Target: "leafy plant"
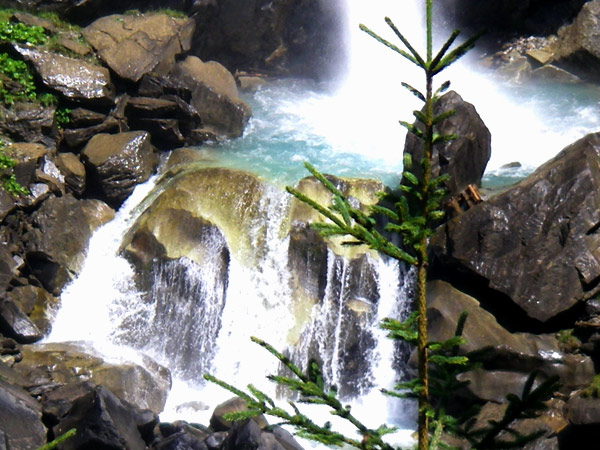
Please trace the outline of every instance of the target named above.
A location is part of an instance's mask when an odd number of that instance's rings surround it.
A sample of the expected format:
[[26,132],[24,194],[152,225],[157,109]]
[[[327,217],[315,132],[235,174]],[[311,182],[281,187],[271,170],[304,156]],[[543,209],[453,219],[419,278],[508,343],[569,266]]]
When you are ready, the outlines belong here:
[[0,184],[5,191],[13,195],[26,195],[30,192],[18,183],[14,174],[12,171],[17,162],[5,153],[4,146],[0,141]]
[[16,91],[10,91],[3,86],[0,90],[0,100],[6,105],[12,105],[15,101],[22,100],[36,100],[36,87],[34,81],[33,76],[26,63],[23,61],[12,58],[6,53],[0,53],[0,73],[12,80],[20,85],[21,89]]
[[33,45],[37,45],[44,44],[48,39],[43,28],[36,26],[31,26],[18,22],[11,22],[7,20],[2,20],[0,23],[0,42],[12,42],[25,43]]
[[581,391],[581,396],[585,398],[600,398],[600,374],[594,376],[589,386],[588,386]]
[[56,109],[55,114],[55,118],[57,125],[61,128],[69,124],[71,119],[70,117],[71,111],[69,108],[64,107],[60,107]]

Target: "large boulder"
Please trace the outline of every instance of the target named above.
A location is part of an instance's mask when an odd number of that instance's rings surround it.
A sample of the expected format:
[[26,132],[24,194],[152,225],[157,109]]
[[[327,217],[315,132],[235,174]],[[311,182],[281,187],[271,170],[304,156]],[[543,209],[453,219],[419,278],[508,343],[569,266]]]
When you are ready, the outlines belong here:
[[168,370],[146,357],[142,365],[130,362],[114,363],[106,361],[100,356],[95,355],[92,350],[85,349],[81,343],[49,343],[45,344],[27,345],[22,347],[23,360],[14,366],[17,372],[30,380],[30,388],[36,388],[42,390],[52,387],[75,384],[85,380],[97,386],[101,385],[107,388],[123,401],[127,402],[140,409],[148,409],[157,414],[162,411],[166,401],[167,394],[171,386],[171,378]]
[[556,375],[560,378],[562,392],[567,394],[588,385],[594,375],[594,366],[589,356],[562,353],[557,337],[549,334],[537,335],[526,333],[512,333],[500,326],[492,314],[483,309],[475,299],[455,289],[447,283],[438,280],[427,283],[428,329],[429,341],[441,341],[453,337],[460,314],[465,311],[469,314],[462,335],[466,343],[460,346],[460,354],[468,355],[471,360],[482,364],[482,368],[461,374],[460,378],[465,381],[469,381],[468,391],[475,397],[486,401],[503,402],[507,393],[521,394],[525,382],[531,371],[540,370],[542,379]]
[[540,322],[546,322],[571,308],[579,302],[594,295],[599,290],[598,279],[600,272],[600,203],[600,134],[591,134],[564,149],[553,159],[543,165],[527,178],[513,187],[456,217],[439,229],[431,242],[431,248],[439,261],[441,273],[460,272],[462,279],[481,280],[491,289],[504,295],[493,297],[508,303],[494,305],[498,309],[508,309],[513,301],[527,316]]
[[7,382],[0,376],[0,431],[0,448],[7,449],[15,449],[32,450],[40,447],[46,443],[46,430],[42,422],[42,412],[40,404],[29,395],[29,393],[22,388]]
[[95,230],[102,224],[112,219],[114,212],[105,204],[98,200],[79,200],[68,194],[62,197],[52,197],[42,203],[41,207],[31,215],[31,225],[26,235],[26,261],[32,272],[48,292],[57,296],[65,284],[73,279],[81,270],[90,237]]
[[558,39],[554,46],[554,55],[555,63],[584,78],[596,81],[600,78],[598,74],[600,67],[600,24],[597,19],[600,14],[600,0],[586,2],[573,23],[558,30]]
[[94,48],[102,61],[121,78],[134,82],[139,81],[143,75],[152,72],[159,74],[166,74],[175,62],[175,57],[185,51],[189,50],[195,25],[194,20],[189,18],[177,18],[164,14],[140,14],[136,15],[113,15],[101,18],[95,21],[82,31],[83,35]]
[[69,100],[92,102],[98,104],[110,105],[115,99],[115,89],[112,83],[108,69],[104,67],[81,60],[27,46],[15,45],[15,49],[27,61],[31,63],[44,85],[59,92]]
[[55,435],[58,436],[73,428],[77,429],[76,434],[61,444],[61,448],[68,450],[81,450],[93,448],[103,448],[119,450],[145,450],[147,447],[138,428],[138,420],[139,412],[113,394],[110,390],[102,386],[98,386],[75,401],[68,412],[53,429]]
[[212,61],[205,62],[194,56],[189,56],[174,67],[169,76],[174,82],[188,88],[191,92],[191,106],[200,114],[204,127],[216,134],[231,138],[240,137],[252,113],[251,109],[246,102],[239,97],[237,86],[232,74],[218,62]]
[[157,165],[158,159],[154,148],[151,143],[149,133],[144,131],[131,131],[112,135],[108,134],[96,134],[88,143],[81,153],[89,175],[89,179],[96,183],[100,192],[109,204],[118,207],[133,191],[135,186],[145,181],[150,177]]
[[[453,90],[444,95],[434,105],[434,115],[436,116],[448,111],[454,110],[455,114],[443,120],[435,126],[435,131],[441,135],[457,135],[456,139],[436,145],[433,152],[431,171],[433,176],[449,175],[450,179],[445,185],[450,197],[462,192],[469,184],[480,186],[483,175],[491,154],[491,134],[476,111],[473,105],[465,101]],[[411,155],[412,163],[412,171],[417,177],[421,177],[421,160],[423,156],[423,149],[422,142],[412,134],[408,132],[403,153]]]

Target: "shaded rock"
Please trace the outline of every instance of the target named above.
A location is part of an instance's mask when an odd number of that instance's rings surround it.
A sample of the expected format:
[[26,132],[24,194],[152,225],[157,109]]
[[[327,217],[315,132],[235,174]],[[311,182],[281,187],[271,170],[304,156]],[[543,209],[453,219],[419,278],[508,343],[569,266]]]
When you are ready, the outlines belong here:
[[530,373],[535,370],[541,370],[543,378],[558,375],[562,384],[561,391],[567,393],[588,385],[594,374],[593,363],[588,356],[563,353],[557,340],[553,335],[536,335],[525,333],[510,333],[498,324],[494,316],[480,307],[476,300],[464,294],[442,281],[432,281],[427,284],[428,322],[429,339],[433,341],[442,341],[454,335],[458,318],[463,310],[469,313],[463,333],[466,343],[460,346],[460,353],[468,355],[470,360],[483,363],[483,368],[462,374],[460,379],[471,381],[467,389],[476,397],[487,401],[503,402],[507,393],[521,394],[524,383]]
[[176,96],[165,96],[161,98],[137,97],[130,98],[124,111],[129,118],[128,123],[133,128],[148,131],[152,136],[153,140],[161,142],[168,148],[182,145],[189,141],[191,131],[203,124],[200,116],[195,109]]
[[16,202],[11,195],[7,193],[3,188],[0,192],[0,221],[4,220],[5,217],[15,210],[16,206]]
[[597,292],[600,273],[600,235],[597,231],[600,223],[600,167],[599,162],[600,134],[591,134],[564,149],[553,159],[540,167],[526,179],[500,194],[458,216],[439,229],[430,245],[441,264],[441,271],[461,270],[464,278],[474,274],[484,278],[491,288],[506,295],[531,318],[546,322]]
[[32,346],[26,346],[22,347],[23,359],[15,368],[18,372],[30,379],[33,387],[61,384],[71,384],[87,381],[97,386],[102,384],[122,400],[131,404],[140,409],[148,409],[156,413],[162,411],[171,382],[170,375],[166,369],[148,358],[143,361],[144,367],[137,364],[124,362],[119,364],[109,363],[85,349],[80,344],[72,343],[44,344]]
[[207,450],[207,446],[203,441],[208,437],[207,433],[184,422],[175,422],[174,425],[175,430],[171,430],[165,438],[155,440],[150,448],[154,450],[177,450],[181,449],[198,450]]
[[16,103],[9,110],[0,105],[0,131],[17,141],[32,142],[38,142],[51,145],[53,140],[50,136],[54,120],[55,106],[45,107],[35,103]]
[[317,0],[291,1],[283,0],[275,0],[266,4],[253,0],[247,1],[242,4],[233,0],[195,2],[193,8],[198,23],[193,48],[194,53],[204,59],[220,61],[232,71],[245,70],[329,80],[344,71],[347,53],[347,44],[343,30],[346,25],[346,18],[340,12],[344,7],[343,1],[335,0],[323,1]]
[[101,18],[95,21],[81,32],[95,49],[99,57],[116,73],[122,78],[135,82],[139,81],[144,74],[152,72],[160,74],[166,74],[175,62],[175,56],[185,51],[189,50],[191,38],[194,31],[195,23],[193,19],[171,17],[165,14],[149,14],[145,15],[113,15]]
[[281,444],[286,450],[303,450],[303,447],[299,445],[291,433],[279,426],[273,428],[272,432],[275,437]]
[[600,33],[600,25],[597,19],[600,14],[600,0],[586,2],[572,24],[561,28],[558,32],[558,38],[554,50],[556,64],[584,78],[594,80],[598,80],[598,72],[600,69],[600,40],[597,38]]
[[440,10],[453,27],[457,27],[463,30],[477,31],[483,28],[487,30],[491,38],[500,35],[514,34],[529,35],[542,35],[554,33],[558,27],[577,15],[585,0],[500,0],[492,2],[478,2],[474,3],[468,0],[440,0],[439,5]]
[[546,65],[532,71],[531,74],[531,78],[535,80],[562,83],[577,83],[581,82],[581,79],[575,75],[565,70],[555,66],[551,64]]
[[187,87],[191,92],[191,106],[200,114],[204,126],[227,137],[233,138],[241,136],[243,130],[251,115],[251,109],[244,101],[239,98],[235,81],[232,74],[220,64],[214,61],[204,62],[198,58],[190,56],[176,65],[169,76],[173,81]]
[[[510,428],[523,435],[528,435],[540,432],[542,436],[522,446],[523,450],[559,450],[558,439],[554,434],[554,430],[549,426],[545,419],[547,412],[543,412],[541,417],[537,418],[527,418],[514,421],[510,424]],[[483,428],[490,426],[489,421],[499,421],[503,418],[507,405],[505,404],[490,403],[485,404],[477,415],[476,420],[471,429],[472,433]],[[506,431],[502,431],[498,436],[497,441],[507,443],[514,442],[514,436]]]
[[242,422],[237,422],[232,425],[232,428],[227,438],[224,443],[224,449],[231,450],[256,450],[261,446],[262,440],[262,435],[260,427],[255,421],[250,419]]
[[15,49],[20,53],[23,58],[31,63],[46,86],[59,92],[64,96],[72,100],[93,102],[101,104],[112,104],[115,98],[115,90],[110,78],[109,72],[106,68],[80,60],[53,53],[19,45],[14,45]]
[[0,299],[0,332],[5,335],[13,338],[21,343],[31,343],[37,341],[42,338],[42,333],[21,309],[12,301],[8,299]]
[[101,134],[95,135],[88,143],[81,153],[83,157],[91,178],[99,187],[100,192],[107,200],[110,205],[119,206],[131,193],[136,185],[146,181],[154,170],[158,162],[154,147],[150,144],[150,135],[144,131],[118,133],[117,135]]
[[68,414],[61,419],[58,425],[53,428],[54,434],[58,436],[73,428],[77,429],[77,434],[60,445],[62,449],[69,450],[76,449],[80,450],[92,448],[100,448],[130,450],[146,450],[146,445],[137,429],[136,418],[136,411],[118,398],[106,388],[100,386],[75,401]]
[[99,208],[104,211],[109,210],[108,206],[97,200],[77,200],[72,195],[68,194],[63,197],[52,197],[45,201],[39,209],[31,215],[31,227],[27,234],[26,244],[27,248],[26,259],[32,272],[47,290],[54,295],[58,295],[63,286],[73,278],[81,269],[90,237],[99,224],[97,219],[89,214],[90,208],[94,209]]
[[[22,186],[27,187],[36,181],[36,172],[41,166],[44,158],[48,153],[48,149],[44,145],[36,143],[12,143],[8,148],[8,153],[17,163],[13,170],[17,182]],[[32,191],[33,197],[35,197],[35,191]]]
[[[480,186],[482,177],[491,154],[491,139],[489,131],[471,104],[466,102],[454,91],[450,91],[441,97],[436,103],[434,109],[434,116],[450,110],[455,110],[454,115],[442,121],[435,127],[435,131],[441,135],[456,134],[458,138],[449,142],[439,144],[434,147],[432,166],[432,176],[436,177],[445,174],[450,175],[450,180],[445,183],[449,196],[453,196],[464,190],[470,184]],[[421,142],[412,134],[408,132],[403,153],[412,155],[412,172],[419,178],[421,174],[420,163],[423,153]]]
[[69,116],[70,120],[68,125],[75,128],[92,126],[93,125],[97,125],[105,121],[106,117],[106,114],[101,113],[80,107],[71,109]]
[[42,334],[47,334],[51,329],[51,325],[53,317],[59,306],[59,300],[44,289],[43,288],[29,285],[29,286],[16,287],[7,293],[7,298],[14,302],[29,318]]
[[4,442],[0,442],[0,448],[4,444],[4,448],[17,449],[34,449],[40,447],[46,443],[46,430],[42,423],[42,418],[41,407],[24,389],[11,384],[0,378],[0,428],[4,434]]
[[584,397],[580,395],[575,395],[569,399],[566,406],[567,410],[567,418],[572,424],[579,425],[594,425],[598,426],[600,423],[600,399],[591,397]]
[[[231,429],[234,424],[223,417],[226,414],[248,410],[247,404],[245,400],[239,397],[234,397],[222,403],[216,407],[210,419],[210,427],[215,431],[227,431]],[[261,415],[250,419],[257,424],[259,430],[266,427],[268,424],[263,415]]]
[[53,426],[58,424],[63,417],[70,411],[74,403],[79,399],[89,394],[96,386],[88,381],[81,381],[83,382],[66,384],[44,393],[41,399],[42,410],[47,422]]
[[93,137],[98,134],[105,133],[109,133],[121,131],[120,122],[115,117],[109,116],[106,120],[99,124],[81,128],[70,128],[63,130],[63,137],[68,146],[72,148],[78,148],[85,144]]
[[61,153],[57,155],[57,163],[58,167],[64,176],[66,186],[74,195],[79,196],[83,195],[86,185],[86,173],[84,165],[74,153]]

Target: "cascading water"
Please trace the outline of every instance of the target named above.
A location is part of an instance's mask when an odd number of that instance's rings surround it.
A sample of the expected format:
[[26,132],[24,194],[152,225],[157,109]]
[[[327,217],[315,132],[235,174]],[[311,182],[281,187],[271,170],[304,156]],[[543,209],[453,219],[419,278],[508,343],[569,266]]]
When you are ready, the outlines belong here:
[[[402,317],[409,307],[407,277],[396,263],[366,255],[350,261],[327,250],[318,303],[299,301],[290,263],[288,225],[289,197],[279,188],[283,184],[295,184],[304,174],[301,162],[307,159],[323,171],[339,175],[377,178],[388,184],[396,184],[401,167],[403,132],[396,120],[411,118],[411,110],[419,107],[413,96],[398,86],[401,80],[419,85],[419,74],[411,65],[357,29],[360,22],[385,35],[384,16],[389,15],[412,42],[422,41],[421,1],[372,0],[368,2],[347,1],[352,60],[350,72],[333,94],[304,81],[276,81],[247,99],[255,111],[244,137],[231,142],[197,149],[206,155],[206,164],[250,170],[269,180],[258,199],[258,214],[244,227],[253,256],[252,262],[236,253],[227,235],[213,231],[203,235],[193,253],[214,255],[201,265],[184,256],[161,262],[140,277],[119,254],[122,237],[151,200],[142,200],[152,189],[152,183],[139,187],[113,220],[94,235],[83,272],[64,292],[50,341],[89,340],[102,352],[120,354],[123,346],[147,353],[172,370],[175,384],[162,418],[167,421],[182,418],[207,423],[211,407],[230,396],[218,387],[201,385],[200,375],[207,370],[235,385],[260,384],[266,374],[278,372],[278,362],[248,339],[253,334],[288,352],[301,366],[313,358],[322,362],[327,381],[340,387],[341,393],[352,397],[358,417],[362,408],[367,424],[374,426],[390,421],[411,428],[414,415],[406,404],[389,403],[371,387],[389,386],[398,376],[397,350],[376,326],[384,316]],[[539,110],[563,98],[533,95],[515,102],[505,95],[499,82],[465,69],[466,64],[459,63],[447,74],[463,97],[474,104],[493,134],[492,169],[513,159],[535,166],[586,131],[596,127],[597,105],[570,106],[578,126],[556,126],[558,116],[541,118]],[[206,403],[207,412],[181,406],[192,399]],[[150,197],[161,195],[158,189]],[[520,87],[521,96],[528,88]]]

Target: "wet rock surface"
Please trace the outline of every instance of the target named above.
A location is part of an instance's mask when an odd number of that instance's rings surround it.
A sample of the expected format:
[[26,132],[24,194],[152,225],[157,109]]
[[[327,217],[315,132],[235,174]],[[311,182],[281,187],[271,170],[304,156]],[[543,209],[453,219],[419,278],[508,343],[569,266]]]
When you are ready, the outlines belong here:
[[[471,184],[479,186],[491,154],[491,138],[490,133],[472,104],[465,102],[455,91],[450,91],[442,96],[435,105],[434,112],[436,116],[444,112],[452,110],[456,112],[450,117],[443,120],[436,126],[435,131],[441,135],[456,135],[457,139],[435,145],[432,164],[432,176],[450,175],[450,179],[445,184],[449,197],[455,196]],[[412,171],[417,177],[421,176],[420,162],[423,156],[423,152],[420,139],[408,132],[404,150],[404,154],[410,154],[412,161]]]
[[78,101],[91,102],[108,105],[114,101],[115,95],[115,89],[112,83],[108,69],[104,67],[51,52],[38,50],[28,47],[15,45],[15,49],[24,59],[32,64],[44,85],[59,92],[67,98]]
[[97,134],[88,142],[82,153],[89,175],[108,203],[118,207],[131,193],[136,185],[146,181],[153,172],[158,162],[155,150],[150,141],[150,136],[147,132],[137,131],[112,135],[106,134]]
[[598,223],[600,170],[598,162],[599,135],[593,133],[567,147],[553,159],[540,167],[529,177],[514,187],[465,212],[439,229],[432,241],[432,248],[443,266],[485,278],[490,288],[504,294],[530,317],[544,323],[594,294],[598,289],[597,280],[600,273],[599,236],[596,232]]

